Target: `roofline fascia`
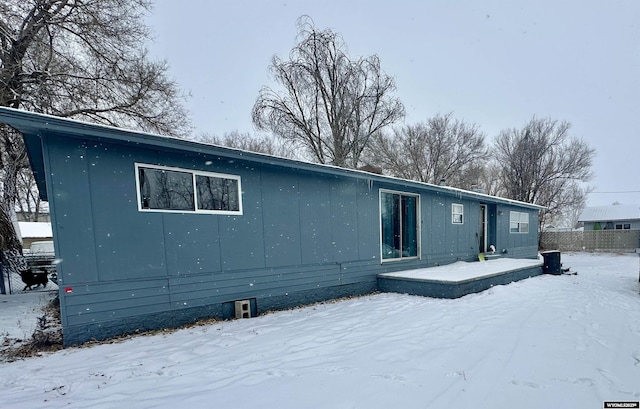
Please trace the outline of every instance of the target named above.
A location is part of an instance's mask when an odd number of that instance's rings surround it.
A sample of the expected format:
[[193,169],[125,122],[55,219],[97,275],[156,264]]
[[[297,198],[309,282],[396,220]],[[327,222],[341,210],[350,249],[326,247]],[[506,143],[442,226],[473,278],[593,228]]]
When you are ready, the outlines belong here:
[[5,107],[0,107],[0,123],[5,123],[24,133],[41,135],[43,131],[61,134],[71,134],[78,137],[92,137],[102,139],[109,139],[131,143],[141,143],[173,150],[181,149],[200,154],[215,154],[234,159],[256,161],[264,164],[325,173],[337,176],[347,176],[386,183],[403,184],[407,186],[420,189],[426,187],[437,192],[493,202],[524,207],[541,210],[547,207],[538,205],[447,186],[438,185],[377,174],[355,169],[340,168],[336,166],[280,157],[183,139],[93,123]]

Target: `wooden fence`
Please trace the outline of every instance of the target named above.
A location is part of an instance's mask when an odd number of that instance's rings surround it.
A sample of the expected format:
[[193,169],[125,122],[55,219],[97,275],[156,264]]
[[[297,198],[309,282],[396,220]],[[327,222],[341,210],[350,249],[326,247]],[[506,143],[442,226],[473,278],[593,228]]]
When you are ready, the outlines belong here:
[[640,231],[636,230],[598,230],[596,231],[578,231],[556,232],[542,232],[540,235],[540,246],[542,250],[579,251],[627,252],[633,252],[640,247]]

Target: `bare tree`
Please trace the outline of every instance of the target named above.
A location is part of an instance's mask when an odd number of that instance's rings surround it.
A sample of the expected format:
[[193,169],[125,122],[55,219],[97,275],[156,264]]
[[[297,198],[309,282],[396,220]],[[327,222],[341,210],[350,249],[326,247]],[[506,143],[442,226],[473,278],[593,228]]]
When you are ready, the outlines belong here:
[[500,165],[489,153],[489,157],[479,169],[478,172],[478,186],[484,193],[495,196],[504,196],[503,189],[500,179]]
[[565,121],[561,122],[547,118],[541,119],[533,117],[522,129],[503,130],[495,140],[493,152],[499,165],[504,194],[510,198],[547,207],[541,212],[540,226],[544,225],[546,221],[561,214],[570,207],[584,202],[587,192],[579,183],[588,181],[592,178],[591,165],[595,151],[585,142],[569,135],[570,123]]
[[[150,7],[149,0],[133,0],[124,2],[120,0],[0,0],[0,106],[4,106],[60,116],[184,137],[191,130],[183,104],[183,98],[176,83],[167,78],[167,63],[151,61],[143,47],[150,35],[142,17]],[[2,249],[20,249],[12,226],[7,221],[18,196],[17,184],[19,176],[28,165],[21,136],[5,126],[0,128],[0,172],[1,180],[0,227],[3,233]]]
[[369,161],[377,164],[394,176],[436,184],[442,181],[451,186],[469,189],[479,186],[480,181],[479,177],[484,166],[483,162],[487,157],[484,138],[477,125],[453,118],[453,113],[437,115],[423,123],[398,128],[390,135],[377,134],[371,147]]
[[40,196],[32,172],[30,168],[25,168],[18,174],[17,183],[17,191],[16,210],[20,212],[26,221],[35,222],[39,221],[43,209],[48,213],[48,204],[40,199]]
[[328,30],[318,31],[309,18],[300,18],[299,23],[299,44],[291,51],[288,62],[274,55],[270,68],[273,79],[285,89],[281,93],[266,86],[262,88],[253,108],[253,121],[257,129],[270,131],[284,139],[300,143],[316,161],[343,167],[358,168],[363,151],[373,135],[404,116],[404,108],[399,100],[390,96],[395,90],[395,80],[382,72],[379,59],[376,55],[351,61],[346,51],[346,47],[340,35]]
[[14,130],[5,126],[0,126],[0,174],[2,177],[0,187],[1,194],[0,197],[0,253],[5,250],[15,250],[20,251],[21,244],[14,228],[12,221],[15,201],[18,195],[17,191],[18,177],[21,173],[28,165],[27,155],[20,135]]
[[193,139],[199,142],[222,146],[253,152],[262,153],[274,156],[285,157],[294,157],[294,153],[286,143],[286,141],[277,140],[268,136],[253,136],[248,133],[242,133],[237,131],[233,131],[229,133],[225,133],[222,137],[206,133],[202,133]]
[[586,205],[587,194],[593,189],[590,187],[584,187],[576,183],[572,183],[566,188],[566,192],[563,194],[565,202],[565,205],[561,212],[547,217],[545,220],[546,225],[540,226],[543,231],[547,225],[551,224],[557,227],[575,229],[581,226],[579,219]]

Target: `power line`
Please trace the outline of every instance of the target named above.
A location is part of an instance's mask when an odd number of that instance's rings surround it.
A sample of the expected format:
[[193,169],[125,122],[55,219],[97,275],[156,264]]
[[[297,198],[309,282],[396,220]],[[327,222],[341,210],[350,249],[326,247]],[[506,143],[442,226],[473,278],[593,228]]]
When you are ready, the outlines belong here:
[[610,191],[606,192],[591,192],[589,193],[600,194],[612,194],[629,193],[640,193],[640,191]]

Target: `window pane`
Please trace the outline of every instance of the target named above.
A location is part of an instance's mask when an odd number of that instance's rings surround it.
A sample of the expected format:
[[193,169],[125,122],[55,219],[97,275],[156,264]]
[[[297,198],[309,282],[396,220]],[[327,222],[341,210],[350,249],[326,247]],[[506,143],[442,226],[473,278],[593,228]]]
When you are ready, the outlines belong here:
[[200,175],[196,175],[196,183],[198,195],[198,209],[203,210],[239,211],[239,197],[238,180],[206,176]]
[[630,229],[630,224],[624,224],[624,229]]
[[382,238],[382,255],[383,259],[391,259],[400,257],[400,224],[399,209],[400,195],[385,193],[381,193],[381,216]]
[[380,197],[382,259],[400,259],[406,257],[417,257],[419,254],[419,225],[418,214],[419,198],[416,196],[381,192]]
[[520,232],[523,233],[528,233],[529,231],[529,223],[521,223],[520,226]]
[[195,210],[194,203],[193,179],[191,173],[139,167],[139,179],[141,208],[146,209],[181,210]]
[[463,224],[463,209],[464,209],[462,204],[452,204],[452,223],[455,224]]
[[418,247],[417,234],[417,210],[416,205],[417,199],[413,196],[402,196],[402,257],[413,257],[417,256]]
[[519,224],[516,222],[511,222],[510,225],[510,232],[513,233],[517,233],[519,230]]

